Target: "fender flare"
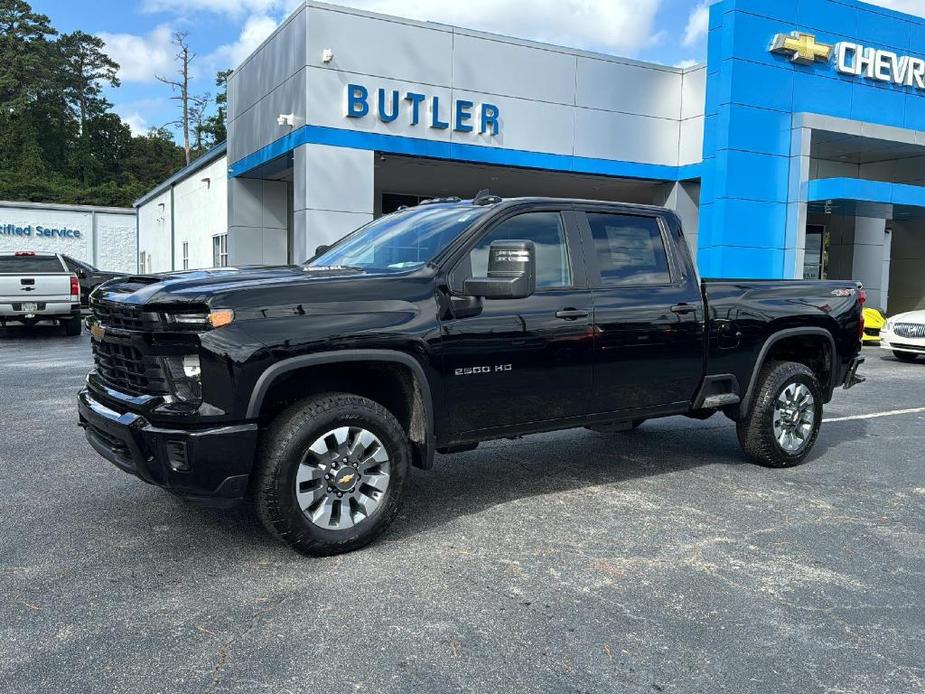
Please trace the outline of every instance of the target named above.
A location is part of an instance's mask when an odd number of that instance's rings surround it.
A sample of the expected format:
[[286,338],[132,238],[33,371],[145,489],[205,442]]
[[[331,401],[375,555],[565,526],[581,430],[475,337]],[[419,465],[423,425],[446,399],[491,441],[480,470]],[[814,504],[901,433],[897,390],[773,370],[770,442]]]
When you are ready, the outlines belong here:
[[419,361],[405,352],[382,349],[355,349],[313,353],[284,359],[268,367],[258,378],[251,394],[246,413],[247,419],[257,419],[265,397],[273,383],[280,377],[286,373],[310,366],[356,362],[374,362],[399,364],[409,368],[421,397],[424,411],[425,427],[424,458],[422,466],[428,467],[432,466],[435,445],[433,400],[429,381]]
[[772,333],[765,341],[756,360],[749,382],[748,387],[741,402],[740,409],[743,413],[748,413],[758,377],[765,362],[770,349],[778,342],[791,337],[808,335],[825,337],[828,341],[831,359],[831,373],[829,377],[829,383],[824,385],[828,398],[834,389],[834,381],[837,377],[837,366],[835,362],[837,353],[834,337],[829,330],[819,327],[804,327],[785,329]]

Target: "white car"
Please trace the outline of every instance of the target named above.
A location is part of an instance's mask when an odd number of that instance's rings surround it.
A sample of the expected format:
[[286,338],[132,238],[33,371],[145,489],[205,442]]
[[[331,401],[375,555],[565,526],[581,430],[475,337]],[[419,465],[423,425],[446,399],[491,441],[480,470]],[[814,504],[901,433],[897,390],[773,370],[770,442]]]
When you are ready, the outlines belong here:
[[919,355],[925,355],[925,310],[917,310],[899,314],[888,319],[881,330],[881,348],[892,351],[895,357],[902,361],[915,361]]

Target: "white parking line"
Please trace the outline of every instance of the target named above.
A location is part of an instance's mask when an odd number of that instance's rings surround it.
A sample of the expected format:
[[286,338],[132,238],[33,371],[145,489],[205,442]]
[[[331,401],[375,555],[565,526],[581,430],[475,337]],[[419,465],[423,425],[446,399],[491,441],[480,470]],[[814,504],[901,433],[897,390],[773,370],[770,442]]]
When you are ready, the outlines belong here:
[[856,415],[840,417],[826,418],[822,422],[834,422],[854,420],[862,420],[883,417],[908,414],[920,413],[925,412],[925,407],[912,408],[879,412],[861,415]]

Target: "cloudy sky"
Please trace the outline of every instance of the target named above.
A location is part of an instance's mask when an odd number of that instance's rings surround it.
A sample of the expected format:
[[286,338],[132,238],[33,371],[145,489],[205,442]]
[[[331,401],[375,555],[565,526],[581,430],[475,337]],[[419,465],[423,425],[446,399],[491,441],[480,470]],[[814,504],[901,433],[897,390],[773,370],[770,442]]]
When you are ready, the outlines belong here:
[[[175,119],[169,88],[155,80],[155,74],[169,74],[173,68],[175,52],[169,42],[175,31],[185,31],[196,54],[194,92],[215,92],[213,77],[218,70],[237,66],[289,13],[299,0],[61,0],[31,0],[34,9],[48,15],[59,31],[81,30],[101,36],[121,68],[122,87],[108,94],[117,111],[137,133]],[[434,21],[667,64],[686,66],[705,61],[708,0],[468,0],[462,3],[448,0],[333,0],[340,4],[416,19]],[[925,0],[876,0],[876,4],[925,16]]]

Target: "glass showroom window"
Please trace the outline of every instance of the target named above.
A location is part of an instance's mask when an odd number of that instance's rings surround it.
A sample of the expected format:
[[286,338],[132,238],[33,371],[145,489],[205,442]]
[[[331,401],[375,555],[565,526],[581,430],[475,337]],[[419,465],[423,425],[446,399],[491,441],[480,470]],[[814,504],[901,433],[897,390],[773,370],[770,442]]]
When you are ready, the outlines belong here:
[[225,267],[228,263],[227,238],[227,234],[213,236],[213,267]]
[[182,266],[184,270],[189,269],[189,242],[183,242],[182,247]]

